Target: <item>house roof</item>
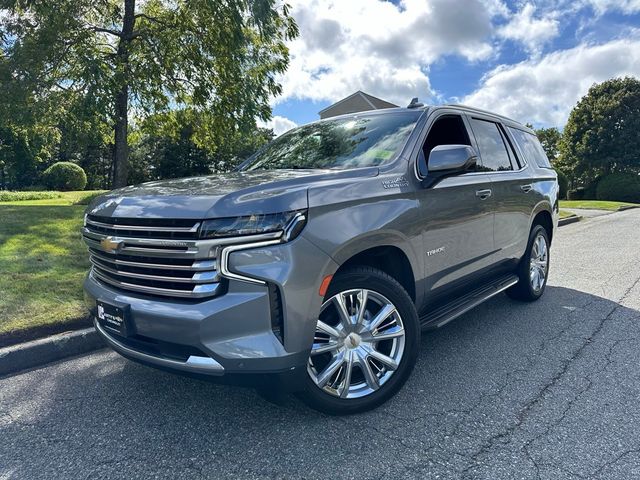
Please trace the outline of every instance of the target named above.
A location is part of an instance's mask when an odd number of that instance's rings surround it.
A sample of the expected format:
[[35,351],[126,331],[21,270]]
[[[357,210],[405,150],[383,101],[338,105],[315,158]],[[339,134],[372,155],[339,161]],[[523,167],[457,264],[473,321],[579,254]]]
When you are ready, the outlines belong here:
[[360,111],[372,110],[399,107],[396,105],[361,91],[358,91],[320,111],[319,114],[321,118],[325,118],[346,113],[352,113]]

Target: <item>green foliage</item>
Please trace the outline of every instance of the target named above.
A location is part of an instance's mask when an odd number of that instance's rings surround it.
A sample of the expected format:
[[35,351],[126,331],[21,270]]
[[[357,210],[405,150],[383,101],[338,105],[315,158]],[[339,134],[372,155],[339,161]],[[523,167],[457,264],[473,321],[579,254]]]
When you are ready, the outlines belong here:
[[557,127],[551,127],[549,128],[544,128],[536,129],[535,132],[549,160],[553,163],[558,157],[560,148],[561,134]]
[[43,179],[48,188],[62,191],[83,190],[87,183],[87,178],[83,169],[79,166],[70,162],[59,162],[54,164],[44,171],[43,175]]
[[140,126],[132,142],[131,155],[131,179],[134,184],[151,180],[192,176],[230,170],[265,144],[274,136],[271,130],[251,126],[244,131],[233,132],[221,137],[216,125],[217,117],[207,112],[200,113],[192,109],[185,109],[149,116]]
[[583,198],[588,200],[592,200],[597,198],[597,188],[600,181],[603,177],[599,176],[587,182],[584,188],[584,194]]
[[570,189],[567,193],[567,199],[570,200],[583,200],[585,197],[585,191],[584,187],[578,187],[578,188],[571,190]]
[[617,172],[640,172],[640,134],[640,80],[630,77],[609,80],[592,86],[586,96],[581,99],[571,113],[567,124],[564,129],[560,147],[560,158],[556,165],[580,184],[586,185],[598,177]]
[[610,200],[623,202],[640,203],[640,177],[638,174],[626,173],[615,173],[605,177],[598,183],[597,190],[597,200]]
[[0,202],[12,202],[16,201],[39,200],[52,199],[57,198],[61,198],[62,194],[60,192],[48,191],[21,191],[17,192],[11,191],[0,191]]
[[568,179],[566,175],[560,171],[556,171],[558,177],[559,189],[559,195],[560,199],[566,199],[567,197],[569,183]]
[[[210,133],[216,138],[229,138],[255,127],[256,118],[267,120],[271,115],[270,100],[282,92],[276,78],[287,69],[289,56],[285,41],[298,35],[298,30],[286,4],[273,0],[234,0],[222,2],[207,0],[147,0],[52,0],[45,2],[25,2],[21,0],[7,0],[0,3],[0,118],[12,118],[15,123],[31,132],[39,131],[42,153],[30,142],[30,155],[14,155],[18,162],[33,159],[49,163],[55,160],[72,161],[83,165],[91,177],[112,175],[111,157],[116,158],[116,178],[127,167],[127,125],[131,104],[135,104],[138,122],[151,114],[186,108],[215,117]],[[40,169],[36,162],[27,177]],[[92,181],[92,187],[102,184]]]

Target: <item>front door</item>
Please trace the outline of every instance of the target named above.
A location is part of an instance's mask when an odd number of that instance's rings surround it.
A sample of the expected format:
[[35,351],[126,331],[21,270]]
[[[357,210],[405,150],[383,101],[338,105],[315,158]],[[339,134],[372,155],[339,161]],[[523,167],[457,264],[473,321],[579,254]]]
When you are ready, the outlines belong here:
[[[468,285],[491,266],[494,250],[494,201],[491,176],[477,171],[472,171],[443,179],[432,187],[425,188],[418,192],[419,207],[423,220],[423,240],[425,260],[425,293],[429,303],[435,303],[442,297]],[[426,175],[426,164],[430,152],[435,146],[450,144],[464,144],[476,147],[475,142],[470,134],[467,118],[457,112],[440,109],[432,114],[434,118],[427,125],[427,132],[422,149],[423,155],[418,155],[418,176]]]

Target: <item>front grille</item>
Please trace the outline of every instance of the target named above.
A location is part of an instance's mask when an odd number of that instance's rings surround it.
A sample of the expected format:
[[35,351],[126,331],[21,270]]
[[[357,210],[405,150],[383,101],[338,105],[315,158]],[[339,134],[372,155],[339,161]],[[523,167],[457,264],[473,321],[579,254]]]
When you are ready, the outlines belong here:
[[[93,277],[99,281],[120,289],[160,296],[194,298],[211,297],[221,292],[221,280],[219,275],[215,248],[210,240],[198,240],[199,220],[141,219],[98,217],[89,215],[83,230],[83,238],[89,249]],[[100,243],[106,240],[106,244]]]

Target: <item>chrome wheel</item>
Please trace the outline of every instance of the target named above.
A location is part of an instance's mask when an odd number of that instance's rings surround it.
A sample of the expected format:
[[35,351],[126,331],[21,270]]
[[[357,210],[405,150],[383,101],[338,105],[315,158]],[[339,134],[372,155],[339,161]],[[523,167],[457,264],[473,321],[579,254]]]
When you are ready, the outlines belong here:
[[405,349],[405,329],[400,315],[395,305],[382,295],[371,290],[363,289],[353,289],[338,293],[323,303],[317,324],[314,340],[308,363],[308,372],[315,385],[330,395],[341,398],[359,398],[373,393],[388,381],[398,368]]
[[547,274],[548,268],[548,247],[546,239],[542,234],[538,233],[534,240],[531,250],[529,269],[530,284],[535,293],[538,293],[543,288]]

